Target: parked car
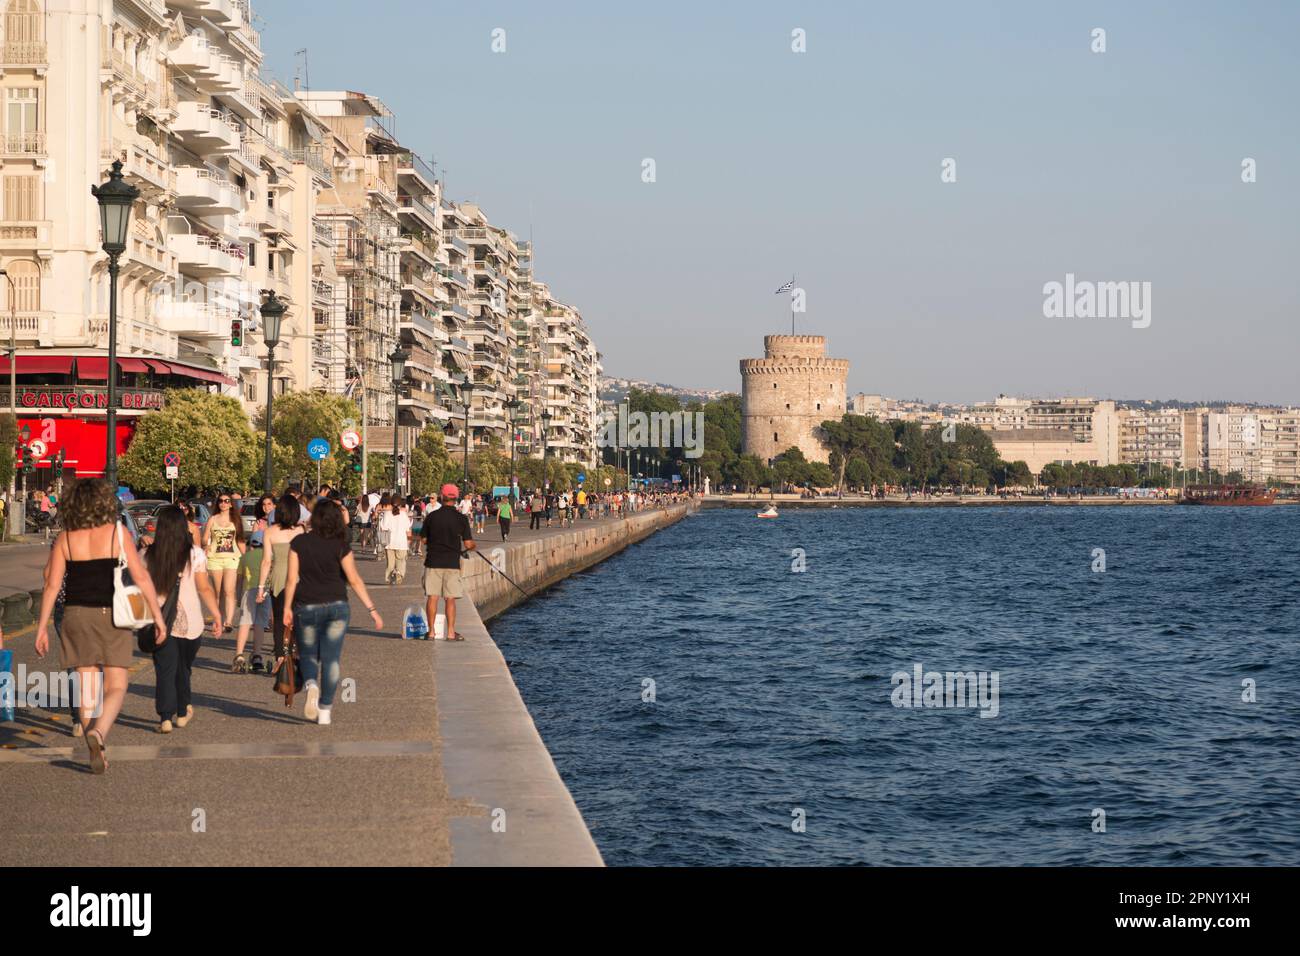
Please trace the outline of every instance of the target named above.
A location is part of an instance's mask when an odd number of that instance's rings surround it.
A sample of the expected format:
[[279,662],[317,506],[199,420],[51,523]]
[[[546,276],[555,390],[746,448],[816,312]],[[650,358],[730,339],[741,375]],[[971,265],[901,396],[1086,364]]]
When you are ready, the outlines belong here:
[[130,502],[121,509],[121,514],[130,521],[137,544],[148,545],[152,543],[156,527],[157,514],[160,508],[170,503],[164,500],[152,499],[143,499]]
[[257,513],[258,499],[253,499],[244,501],[241,507],[241,518],[245,535],[251,534],[255,526],[257,519]]

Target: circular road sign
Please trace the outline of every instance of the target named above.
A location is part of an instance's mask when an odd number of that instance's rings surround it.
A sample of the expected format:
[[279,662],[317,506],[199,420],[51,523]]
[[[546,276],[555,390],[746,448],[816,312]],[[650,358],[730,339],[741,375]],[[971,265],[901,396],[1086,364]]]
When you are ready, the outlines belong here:
[[326,440],[322,438],[314,438],[308,444],[307,450],[309,457],[313,460],[321,461],[329,456],[331,449],[330,443]]
[[164,462],[165,467],[178,467],[180,463],[180,457],[178,453],[173,452],[165,453]]
[[361,445],[361,436],[354,430],[349,429],[342,432],[341,437],[341,444],[344,449],[350,451],[355,449]]
[[30,443],[29,448],[34,458],[39,459],[43,458],[46,454],[48,449],[44,442],[40,440],[35,440]]

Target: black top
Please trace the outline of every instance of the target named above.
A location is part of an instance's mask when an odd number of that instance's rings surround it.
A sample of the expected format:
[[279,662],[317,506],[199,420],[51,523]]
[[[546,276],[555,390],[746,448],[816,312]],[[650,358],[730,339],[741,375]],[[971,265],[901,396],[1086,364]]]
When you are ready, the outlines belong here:
[[[116,556],[98,559],[76,560],[71,559],[70,542],[64,540],[67,550],[64,605],[100,608],[112,607],[114,595],[114,571],[120,559]],[[111,545],[113,554],[117,554],[117,530],[115,526]]]
[[294,606],[333,603],[347,600],[346,579],[341,564],[342,558],[352,552],[345,540],[327,539],[310,532],[295,537],[290,543],[290,550],[298,555],[299,580],[294,597]]
[[422,532],[426,545],[425,567],[433,568],[460,569],[462,542],[472,540],[472,533],[468,519],[453,507],[444,504],[441,508],[425,514]]

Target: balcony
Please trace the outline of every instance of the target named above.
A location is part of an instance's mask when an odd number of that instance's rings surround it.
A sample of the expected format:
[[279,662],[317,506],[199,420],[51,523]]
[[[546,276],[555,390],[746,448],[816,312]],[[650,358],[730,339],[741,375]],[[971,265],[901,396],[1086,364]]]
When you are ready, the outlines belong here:
[[241,276],[244,270],[244,261],[242,253],[236,253],[237,247],[208,237],[190,233],[172,234],[168,238],[167,247],[177,258],[181,269],[201,274]]
[[434,267],[438,265],[436,257],[436,247],[431,238],[413,233],[407,233],[402,237],[409,243],[406,250],[418,256]]
[[7,252],[12,251],[27,251],[50,246],[52,221],[27,221],[25,222],[12,222],[0,224],[0,250]]
[[[468,290],[470,286],[469,280],[465,273],[459,271],[445,266],[439,266],[436,271],[446,279],[454,284],[458,285],[464,289]],[[467,312],[463,313],[467,316]]]
[[240,213],[243,208],[241,191],[223,176],[210,170],[196,167],[181,167],[176,172],[176,189],[178,206],[191,209],[202,215],[222,214],[226,215]]
[[52,344],[54,329],[53,312],[30,312],[20,311],[14,314],[5,309],[0,316],[0,339],[7,342],[11,336],[11,324],[13,328],[13,337],[18,341],[33,341]]
[[27,67],[48,65],[48,55],[47,44],[43,41],[31,41],[29,42],[5,42],[0,53],[0,65],[6,68],[13,67]]
[[240,150],[240,136],[236,125],[228,115],[219,110],[188,101],[179,104],[177,117],[173,124],[173,132],[197,152],[234,153]]
[[397,168],[399,176],[407,177],[421,183],[427,191],[432,192],[437,188],[437,179],[434,170],[416,154],[412,153],[398,154]]
[[188,74],[201,85],[216,75],[220,71],[219,53],[209,45],[205,37],[193,34],[186,36],[181,43],[168,52],[167,59],[172,65]]
[[3,155],[17,157],[46,155],[46,141],[44,132],[18,132],[16,133],[5,133],[0,139],[0,143],[3,147]]
[[200,336],[223,337],[230,335],[232,322],[241,317],[237,309],[205,302],[194,302],[163,300],[155,306],[154,319],[166,331]]
[[324,150],[319,147],[309,147],[289,151],[292,162],[305,164],[316,174],[326,180],[332,182],[332,170],[326,160]]
[[436,230],[439,225],[438,215],[435,209],[421,198],[399,191],[398,196],[399,213],[413,219],[427,229]]

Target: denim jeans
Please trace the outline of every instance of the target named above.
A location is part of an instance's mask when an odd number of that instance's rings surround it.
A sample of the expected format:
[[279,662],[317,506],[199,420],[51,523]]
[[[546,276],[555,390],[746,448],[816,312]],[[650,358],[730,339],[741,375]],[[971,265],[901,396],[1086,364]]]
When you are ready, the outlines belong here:
[[299,652],[304,683],[314,680],[320,687],[320,706],[326,708],[332,706],[340,675],[340,661],[344,636],[350,619],[350,604],[346,601],[309,605],[295,605],[293,618],[294,630]]

